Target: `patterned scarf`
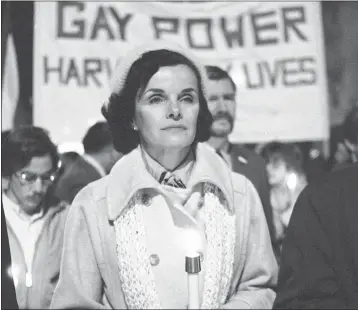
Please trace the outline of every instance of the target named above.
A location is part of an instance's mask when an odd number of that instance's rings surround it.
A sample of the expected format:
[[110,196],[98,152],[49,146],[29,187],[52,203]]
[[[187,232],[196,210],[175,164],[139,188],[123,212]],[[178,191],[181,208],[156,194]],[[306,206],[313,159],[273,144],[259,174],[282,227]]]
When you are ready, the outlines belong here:
[[168,171],[165,171],[160,175],[159,182],[161,184],[172,186],[176,188],[186,188],[186,187],[182,180],[178,177]]
[[188,153],[183,159],[175,168],[170,171],[167,170],[159,163],[153,158],[141,147],[142,157],[147,170],[160,184],[167,185],[177,188],[186,188],[185,183],[193,167],[195,156],[193,151],[190,149]]

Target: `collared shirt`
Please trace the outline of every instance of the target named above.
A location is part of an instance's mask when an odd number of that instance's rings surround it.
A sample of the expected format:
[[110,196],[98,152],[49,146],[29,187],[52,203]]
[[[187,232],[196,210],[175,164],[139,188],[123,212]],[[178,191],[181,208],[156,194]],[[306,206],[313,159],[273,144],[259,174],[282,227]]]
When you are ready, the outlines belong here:
[[[189,179],[194,162],[194,156],[193,152],[190,152],[189,156],[183,161],[183,163],[178,166],[174,171],[169,172],[173,174],[177,177],[181,179],[184,184],[186,184]],[[149,173],[159,182],[162,173],[167,171],[163,166],[154,159],[142,148],[141,148],[144,161],[144,162]]]
[[230,155],[231,154],[227,152],[222,150],[218,150],[215,152],[217,152],[219,156],[223,158],[223,160],[227,163],[231,170],[233,168],[232,164],[232,160]]
[[213,149],[226,163],[232,170],[233,166],[231,157],[230,152],[230,148],[228,147],[221,149],[216,149],[213,147],[208,143],[206,144]]
[[206,142],[207,147],[208,146],[216,152],[227,164],[230,168],[231,170],[233,167],[233,165],[230,153],[230,144],[228,143],[221,149],[215,149],[210,143]]
[[[15,234],[19,242],[24,254],[24,257],[28,273],[30,275],[29,279],[31,279],[32,264],[35,252],[35,246],[38,239],[41,233],[45,220],[44,211],[42,210],[38,213],[31,216],[27,215],[21,208],[21,207],[14,202],[4,193],[2,193],[3,197],[3,207],[5,216],[8,223]],[[18,279],[17,278],[16,272],[13,273],[14,283],[16,287]],[[28,286],[31,286],[31,283],[28,283]],[[11,251],[11,244],[10,249]]]
[[101,177],[103,177],[107,175],[106,171],[105,170],[99,162],[92,156],[88,154],[84,154],[82,157],[97,170]]
[[[186,186],[180,188],[171,186],[165,184],[161,184],[162,189],[171,200],[173,204],[175,204],[180,208],[184,208],[195,218],[197,214],[199,203],[193,203],[189,205],[186,204],[191,195],[191,189],[184,187]],[[194,163],[195,156],[191,151],[183,161],[174,171],[168,172],[174,175],[182,181],[184,185],[188,182]],[[167,170],[160,164],[156,161],[147,153],[141,147],[142,153],[142,157],[146,168],[151,175],[159,182],[163,172],[167,172]],[[194,200],[198,200],[197,196]]]

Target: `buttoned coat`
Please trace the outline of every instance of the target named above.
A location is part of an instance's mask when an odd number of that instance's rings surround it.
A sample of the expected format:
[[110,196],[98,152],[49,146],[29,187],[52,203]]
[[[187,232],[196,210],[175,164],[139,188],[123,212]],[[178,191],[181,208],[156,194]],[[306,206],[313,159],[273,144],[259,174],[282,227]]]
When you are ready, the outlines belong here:
[[[200,221],[189,214],[184,207],[173,204],[167,198],[157,182],[146,170],[141,155],[141,150],[137,148],[116,163],[109,175],[85,187],[76,197],[70,209],[65,230],[65,238],[60,277],[50,308],[107,308],[124,309],[128,308],[118,266],[118,255],[121,244],[116,244],[118,239],[113,223],[126,212],[126,208],[135,195],[139,193],[142,198],[142,205],[137,207],[143,208],[143,221],[145,226],[148,255],[147,259],[151,262],[151,271],[154,276],[154,284],[163,308],[187,308],[187,288],[185,267],[185,256],[188,250],[186,242],[182,242],[186,231],[192,229],[200,232]],[[207,146],[199,143],[196,150],[196,161],[187,187],[195,189],[197,184],[209,182],[220,189],[235,217],[234,254],[232,273],[229,280],[229,291],[221,308],[233,309],[246,308],[271,308],[275,297],[274,291],[278,271],[271,244],[267,226],[260,199],[253,185],[246,177],[232,172],[222,160]],[[209,260],[204,245],[202,265],[204,271]],[[200,295],[204,291],[201,276]],[[133,248],[137,246],[133,241],[128,240]]]

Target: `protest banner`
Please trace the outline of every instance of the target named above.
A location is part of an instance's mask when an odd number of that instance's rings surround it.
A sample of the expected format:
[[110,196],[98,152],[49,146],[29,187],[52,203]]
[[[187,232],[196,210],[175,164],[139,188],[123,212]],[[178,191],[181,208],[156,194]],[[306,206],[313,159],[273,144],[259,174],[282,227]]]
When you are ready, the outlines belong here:
[[327,87],[321,14],[319,2],[210,2],[188,3],[163,2],[89,2],[68,1],[64,2],[36,2],[35,10],[34,79],[34,124],[47,128],[57,143],[81,141],[85,132],[92,123],[102,118],[100,111],[102,103],[109,98],[110,79],[117,61],[136,45],[153,40],[172,40],[192,50],[206,64],[218,65],[229,71],[237,86],[237,113],[234,130],[230,137],[233,142],[254,143],[275,140],[289,141],[320,140],[327,139],[329,124]]

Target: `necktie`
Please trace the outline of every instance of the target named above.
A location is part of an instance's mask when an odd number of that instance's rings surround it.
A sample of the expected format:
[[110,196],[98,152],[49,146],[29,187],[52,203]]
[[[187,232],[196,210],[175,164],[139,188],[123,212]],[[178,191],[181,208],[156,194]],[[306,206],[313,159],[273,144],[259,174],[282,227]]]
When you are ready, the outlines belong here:
[[160,175],[159,182],[159,183],[171,186],[178,188],[186,188],[185,184],[184,184],[180,178],[171,173],[167,171],[165,171]]

